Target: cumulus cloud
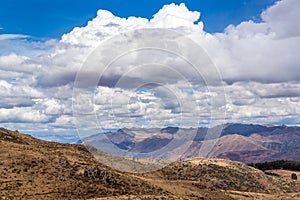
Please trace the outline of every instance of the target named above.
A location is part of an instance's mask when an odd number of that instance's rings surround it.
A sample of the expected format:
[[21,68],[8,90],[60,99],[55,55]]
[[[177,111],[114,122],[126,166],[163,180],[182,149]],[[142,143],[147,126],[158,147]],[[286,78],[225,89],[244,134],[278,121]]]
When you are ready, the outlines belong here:
[[[224,79],[228,82],[233,82],[247,80],[251,80],[261,82],[268,82],[270,83],[294,80],[299,82],[300,76],[298,66],[300,61],[299,57],[294,53],[298,51],[298,45],[300,42],[300,37],[295,37],[287,39],[277,39],[271,34],[263,34],[250,32],[250,36],[243,36],[239,30],[240,27],[229,27],[226,34],[220,34],[216,36],[220,43],[220,48],[223,48],[223,55],[228,56],[230,62],[226,63],[221,63],[216,60]],[[225,59],[220,58],[220,62]]]
[[[140,18],[130,17],[127,19],[118,17],[107,11],[99,10],[96,18],[89,22],[87,26],[75,29],[69,33],[64,35],[53,53],[45,63],[49,62],[48,67],[43,67],[39,80],[41,84],[48,85],[63,85],[69,82],[73,82],[79,69],[92,50],[108,39],[118,34],[133,30],[144,28],[171,28],[190,37],[202,47],[205,49],[213,61],[218,67],[224,80],[229,83],[246,80],[251,80],[261,82],[278,82],[295,80],[300,81],[300,76],[298,66],[300,62],[300,58],[295,52],[299,51],[300,38],[295,34],[297,31],[285,34],[285,37],[281,36],[280,30],[295,29],[299,23],[300,17],[294,16],[300,13],[299,6],[299,2],[292,0],[280,1],[273,6],[262,13],[262,22],[255,23],[251,21],[244,22],[237,26],[229,26],[224,33],[216,34],[212,35],[203,31],[203,23],[198,21],[200,16],[200,12],[192,12],[188,10],[184,4],[177,5],[173,4],[164,6],[151,20]],[[123,76],[125,63],[122,68],[118,67],[113,67],[114,71],[110,71],[110,77],[107,77],[107,84],[113,77],[118,79],[121,74]],[[170,61],[159,58],[160,62],[169,66],[177,66]],[[135,59],[125,60],[129,67]],[[180,70],[183,64],[176,60],[177,65],[181,65],[175,70]],[[117,46],[112,46],[110,50],[112,53]],[[292,12],[285,12],[286,8],[292,10]],[[154,56],[150,56],[148,60],[157,58]],[[280,15],[273,14],[282,10]],[[282,28],[276,28],[281,24]],[[276,16],[281,19],[276,20]],[[139,58],[144,55],[138,55]],[[151,68],[148,73],[151,74]]]
[[[73,82],[78,71],[92,51],[102,43],[108,39],[120,34],[135,30],[147,28],[172,28],[178,31],[182,30],[191,31],[203,31],[203,26],[202,22],[195,24],[194,22],[198,20],[200,13],[198,12],[190,12],[183,3],[178,6],[174,4],[164,6],[151,20],[141,18],[131,17],[127,19],[115,16],[108,11],[100,10],[97,13],[97,17],[90,21],[87,26],[79,28],[74,28],[70,33],[63,35],[61,40],[55,50],[45,62],[49,62],[49,66],[47,67],[43,68],[39,78],[39,83],[43,85],[63,85],[69,82]],[[109,71],[111,77],[106,77],[109,85],[112,78],[117,78],[124,73],[124,67],[127,66],[133,65],[141,60],[129,59],[133,57],[127,57],[125,62],[128,62],[126,66],[122,58],[118,61],[123,63],[122,65],[123,69],[119,67],[112,67],[115,71]],[[136,58],[142,56],[146,64],[148,59],[154,61],[155,57],[160,63],[164,62],[163,59],[155,56],[147,57],[144,53],[134,52],[135,55],[130,55]],[[152,37],[149,35],[135,35],[136,39],[144,40],[145,44],[147,42],[159,45],[160,41],[145,37]],[[120,46],[112,44],[107,52],[99,52],[102,53],[107,53],[108,58],[113,51],[114,52],[120,51]],[[155,70],[149,70],[149,74],[155,72]],[[155,52],[158,55],[163,52]],[[167,34],[162,34],[162,38]],[[166,62],[170,62],[170,60],[166,60]],[[170,63],[166,63],[166,65],[170,65]],[[165,55],[161,55],[161,56],[168,57]]]
[[276,33],[276,37],[280,38],[299,37],[300,35],[300,27],[296,25],[299,24],[299,17],[300,5],[298,1],[296,0],[281,0],[283,1],[278,1],[275,5],[263,12],[261,16],[270,32]]
[[224,79],[229,83],[237,81],[250,80],[269,83],[289,81],[293,80],[300,81],[300,74],[299,67],[300,59],[296,52],[299,51],[300,37],[299,32],[300,14],[300,5],[298,1],[292,0],[282,0],[266,10],[261,14],[262,22],[256,23],[252,21],[243,22],[236,26],[231,25],[227,27],[224,33],[216,34],[209,38],[209,40],[203,42],[203,46],[205,46],[213,59],[215,58],[216,63],[219,67]]
[[49,122],[49,116],[48,116],[44,114],[40,111],[38,110],[34,110],[29,107],[18,107],[9,109],[0,108],[0,122],[3,123],[11,122],[18,123],[44,123]]
[[27,85],[18,85],[10,83],[4,80],[0,80],[0,93],[1,97],[7,96],[12,97],[19,97],[17,96],[24,97],[39,98],[43,97],[43,96],[42,92],[38,91],[38,90]]
[[154,15],[153,19],[150,20],[150,27],[163,28],[176,28],[181,27],[185,29],[195,29],[203,30],[203,24],[204,23],[200,22],[196,24],[194,23],[199,20],[200,16],[200,12],[194,11],[189,11],[185,5],[185,4],[181,3],[180,5],[176,6],[175,4],[165,5],[159,12]]
[[[300,58],[297,53],[300,49],[300,4],[298,0],[281,0],[261,13],[261,22],[246,21],[236,26],[230,25],[221,33],[210,34],[203,30],[204,23],[199,20],[201,12],[191,11],[183,4],[178,5],[172,4],[166,5],[149,20],[137,17],[120,18],[105,10],[99,10],[96,17],[83,27],[76,27],[69,33],[64,34],[60,41],[51,40],[44,43],[16,43],[9,53],[5,52],[0,57],[0,97],[0,123],[11,126],[12,122],[39,123],[35,128],[43,130],[73,130],[72,115],[75,109],[78,116],[82,117],[79,126],[87,130],[91,127],[103,127],[108,128],[142,126],[163,126],[170,125],[187,126],[208,125],[213,120],[217,123],[223,123],[223,113],[227,113],[226,120],[230,122],[261,123],[280,123],[285,119],[300,124],[299,119]],[[118,58],[112,63],[113,55],[126,52],[125,48],[112,38],[123,33],[123,38],[130,47],[140,44],[156,47],[163,45],[174,50],[183,49],[180,53],[190,59],[198,61],[208,56],[217,67],[215,71],[212,64],[202,63],[204,67],[196,70],[183,58],[169,52],[149,50],[145,51],[134,51]],[[79,89],[76,94],[80,95],[80,101],[76,100],[72,110],[74,82],[82,66],[90,66],[82,78],[87,83],[100,77],[97,70],[104,71],[100,80],[93,90]],[[167,28],[179,34],[162,41],[159,36],[166,38],[162,29],[160,35],[152,36],[136,31],[134,39],[130,38],[131,30]],[[105,47],[94,61],[103,61],[101,70],[97,62],[86,64],[86,60],[100,44]],[[11,45],[8,40],[28,37],[20,35],[0,35],[0,44]],[[188,40],[177,36],[180,34],[191,39],[204,51],[200,52],[190,48]],[[218,76],[218,70],[224,82],[213,83],[212,77]],[[25,53],[29,44],[35,49],[29,53]],[[23,51],[14,51],[16,46],[24,47]],[[105,71],[103,63],[111,64]],[[226,102],[221,96],[225,89]],[[106,43],[110,38],[114,41],[110,45]],[[204,83],[208,77],[209,87]],[[126,41],[126,36],[132,40]],[[23,124],[18,126],[24,128]]]
[[12,53],[6,56],[1,56],[0,59],[0,68],[1,70],[18,72],[31,73],[32,73],[38,69],[41,65],[36,63],[32,62],[29,57],[23,56],[19,56],[14,53]]

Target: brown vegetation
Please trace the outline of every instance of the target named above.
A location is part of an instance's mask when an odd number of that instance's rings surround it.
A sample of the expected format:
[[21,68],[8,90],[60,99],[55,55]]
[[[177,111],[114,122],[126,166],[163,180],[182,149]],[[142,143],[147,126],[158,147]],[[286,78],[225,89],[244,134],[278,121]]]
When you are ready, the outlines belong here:
[[[1,128],[0,133],[0,199],[279,199],[300,199],[299,186],[299,181],[294,181],[277,176],[267,175],[263,172],[241,163],[218,159],[198,159],[187,161],[175,162],[160,170],[143,174],[132,174],[120,172],[105,166],[100,163],[81,145],[62,144],[38,140],[30,136]],[[100,156],[105,157],[103,152]]]

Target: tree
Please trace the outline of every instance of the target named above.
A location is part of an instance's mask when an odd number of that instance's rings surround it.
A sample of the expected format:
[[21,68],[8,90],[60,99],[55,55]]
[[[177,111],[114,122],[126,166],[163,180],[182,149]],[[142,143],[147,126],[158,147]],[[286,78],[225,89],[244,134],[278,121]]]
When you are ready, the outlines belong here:
[[297,174],[296,173],[292,173],[291,175],[291,179],[296,180],[297,180]]

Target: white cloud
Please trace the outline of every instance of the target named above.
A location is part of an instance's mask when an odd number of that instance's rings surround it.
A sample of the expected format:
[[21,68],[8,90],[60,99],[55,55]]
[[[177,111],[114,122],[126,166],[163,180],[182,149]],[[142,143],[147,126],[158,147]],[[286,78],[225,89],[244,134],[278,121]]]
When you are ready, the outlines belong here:
[[43,93],[34,88],[27,85],[21,85],[9,83],[8,82],[4,80],[0,80],[0,93],[1,97],[25,97],[36,98],[40,98],[44,97]]
[[31,73],[32,73],[38,69],[41,65],[36,63],[32,62],[29,57],[23,56],[19,56],[14,53],[12,53],[6,56],[1,56],[0,59],[0,69],[2,70],[18,72]]
[[178,6],[174,4],[166,5],[159,11],[159,12],[154,15],[153,19],[150,20],[150,25],[151,27],[160,28],[176,28],[181,27],[185,29],[203,30],[203,23],[201,22],[197,23],[199,24],[194,24],[200,17],[200,12],[195,11],[193,12],[189,11],[185,4],[182,3]]
[[[19,34],[0,34],[0,40],[5,40],[14,39],[27,38],[30,36]],[[0,31],[2,29],[0,26]]]
[[[259,23],[255,23],[251,21],[242,23],[235,27],[231,25],[226,29],[225,33],[215,35],[219,44],[219,47],[223,53],[219,55],[229,58],[229,62],[223,62],[226,58],[218,58],[218,55],[216,60],[224,79],[228,81],[251,80],[263,82],[278,82],[295,80],[300,81],[300,73],[299,69],[300,57],[296,54],[299,50],[300,38],[299,32],[300,16],[300,3],[296,0],[284,0],[279,2],[262,13],[263,22]],[[218,44],[207,51],[212,54],[212,59],[216,54],[212,51],[218,49]]]
[[66,115],[62,115],[58,117],[55,122],[51,124],[51,126],[56,127],[61,127],[63,129],[74,129],[73,116]]
[[300,9],[300,5],[299,1],[295,0],[281,0],[276,3],[275,6],[273,6],[262,13],[262,18],[266,23],[267,27],[267,29],[268,27],[270,32],[274,32],[278,38],[300,37],[300,28],[299,24],[300,22],[299,13]]
[[[48,85],[62,85],[74,81],[76,73],[92,50],[107,39],[124,32],[143,28],[172,28],[192,38],[204,48],[208,53],[212,60],[218,67],[225,81],[230,82],[248,80],[263,82],[276,82],[296,80],[300,80],[298,65],[300,58],[295,52],[299,51],[300,38],[293,35],[278,38],[276,34],[278,30],[273,27],[273,10],[284,10],[286,6],[292,8],[295,14],[291,15],[287,12],[281,12],[280,20],[275,23],[282,24],[287,23],[292,29],[299,21],[300,17],[294,16],[298,13],[299,2],[294,0],[286,0],[280,2],[263,12],[262,17],[264,21],[260,23],[248,22],[244,22],[237,26],[229,26],[224,33],[214,35],[203,32],[203,23],[198,21],[200,14],[199,12],[192,12],[187,9],[184,4],[177,5],[173,4],[164,6],[150,21],[146,19],[131,17],[127,19],[116,17],[110,12],[101,10],[97,12],[97,17],[90,21],[86,27],[76,28],[69,33],[64,35],[48,61],[49,65],[43,68],[39,79],[41,84]],[[124,74],[124,70],[130,69],[123,66],[130,66],[134,62],[141,62],[136,57],[142,58],[142,53],[136,53],[134,59],[128,60],[122,60],[123,67],[114,66],[112,71],[108,72],[113,76],[117,77]],[[162,64],[171,65],[178,71],[182,68],[182,63],[179,67],[178,61],[172,63],[172,60],[165,60],[157,56],[143,57],[144,61],[156,59]],[[156,71],[149,69],[147,73],[152,77]],[[166,58],[166,53],[160,56]],[[114,51],[115,46],[109,51]],[[129,63],[125,65],[124,61]],[[152,41],[153,43],[160,41]]]
[[50,117],[46,115],[41,113],[41,111],[37,110],[33,110],[32,108],[26,107],[21,107],[16,108],[6,109],[0,108],[0,122],[3,123],[13,122],[18,123],[44,123],[49,122]]
[[[300,81],[300,73],[298,69],[298,64],[300,63],[300,59],[295,52],[299,51],[300,36],[287,39],[276,39],[272,34],[250,33],[252,35],[246,37],[240,34],[239,27],[236,27],[228,30],[227,33],[217,35],[220,43],[220,48],[223,48],[224,54],[220,56],[227,56],[231,61],[227,63],[221,63],[216,60],[221,72],[221,73],[225,80],[229,81],[252,80],[262,82],[277,82],[295,80]],[[225,61],[221,57],[219,61]]]
[[252,91],[258,95],[263,98],[272,98],[291,97],[299,97],[300,95],[300,83],[298,82],[286,82],[282,83],[263,84],[259,83],[251,83],[249,84],[249,88],[252,88]]
[[[105,73],[101,84],[96,89],[95,94],[82,90],[81,99],[76,108],[79,116],[86,114],[81,123],[82,128],[97,127],[151,126],[176,125],[193,126],[197,123],[207,124],[211,117],[218,122],[222,123],[222,115],[226,109],[228,121],[234,122],[259,123],[279,123],[287,119],[299,123],[299,90],[300,72],[299,68],[300,58],[296,52],[300,52],[300,30],[299,26],[300,4],[298,0],[281,0],[261,14],[262,22],[247,21],[235,26],[230,26],[222,33],[213,34],[207,33],[203,30],[203,23],[199,21],[200,13],[196,11],[189,11],[184,4],[177,5],[173,4],[164,6],[151,20],[136,17],[122,18],[115,16],[108,11],[99,10],[96,17],[84,27],[76,27],[69,33],[64,34],[59,42],[52,40],[40,44],[29,43],[37,48],[31,55],[13,51],[0,57],[0,97],[0,122],[6,125],[15,122],[41,123],[36,128],[53,130],[72,129],[72,95],[73,85],[77,72],[94,49],[109,39],[121,33],[128,33],[133,30],[148,28],[170,28],[192,39],[204,49],[218,68],[224,81],[224,85],[217,84],[206,88],[196,70],[187,64],[183,59],[162,51],[147,51],[133,52],[115,61]],[[204,56],[187,47],[182,47],[189,57],[200,60]],[[121,52],[122,47],[114,45],[107,51],[103,51],[102,56],[109,59],[111,52]],[[4,41],[16,38],[26,38],[27,36],[1,34],[0,41]],[[161,45],[162,41],[156,36],[154,41],[147,37],[145,43],[155,46]],[[143,84],[151,82],[160,83],[165,87],[143,87]],[[174,49],[178,48],[179,40],[165,43]],[[224,87],[228,100],[225,105],[220,95]],[[87,82],[96,75],[95,71],[89,71],[86,77]],[[202,69],[206,76],[214,74],[212,69]],[[148,35],[136,35],[135,39],[139,40]],[[116,83],[118,87],[111,87]],[[99,120],[95,123],[95,116]],[[183,75],[189,79],[184,80]],[[54,46],[52,50],[48,49]]]
[[44,114],[49,115],[62,115],[64,112],[64,105],[60,102],[58,100],[52,99],[46,99],[39,101],[37,104],[37,106],[41,106],[40,110],[42,110]]

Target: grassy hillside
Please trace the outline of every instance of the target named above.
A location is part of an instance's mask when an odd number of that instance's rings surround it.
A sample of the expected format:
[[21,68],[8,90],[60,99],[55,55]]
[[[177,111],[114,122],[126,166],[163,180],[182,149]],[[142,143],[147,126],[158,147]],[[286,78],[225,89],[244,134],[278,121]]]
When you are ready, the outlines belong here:
[[[266,175],[260,170],[250,167],[242,163],[219,159],[196,159],[188,161],[177,161],[160,170],[142,174],[133,174],[117,171],[103,165],[86,150],[85,146],[79,145],[61,144],[39,140],[27,135],[1,128],[0,133],[0,172],[0,199],[219,199],[281,199],[300,199],[300,183],[283,178]],[[130,160],[124,160],[120,158],[112,157],[104,153],[99,153],[97,159],[110,159],[118,165],[127,165]],[[141,161],[141,168],[146,161]]]
[[159,195],[162,190],[147,184],[139,179],[118,172],[104,166],[97,162],[91,154],[81,145],[71,145],[48,142],[35,139],[27,135],[22,135],[16,132],[0,129],[0,143],[1,147],[0,156],[0,195],[2,198],[25,199],[82,199],[105,196],[115,196],[125,194],[151,194]]

